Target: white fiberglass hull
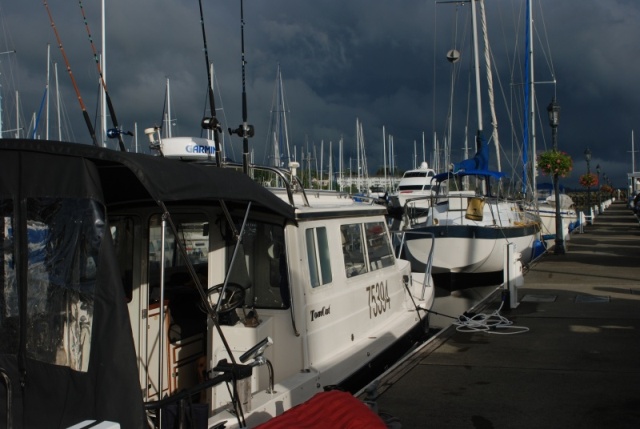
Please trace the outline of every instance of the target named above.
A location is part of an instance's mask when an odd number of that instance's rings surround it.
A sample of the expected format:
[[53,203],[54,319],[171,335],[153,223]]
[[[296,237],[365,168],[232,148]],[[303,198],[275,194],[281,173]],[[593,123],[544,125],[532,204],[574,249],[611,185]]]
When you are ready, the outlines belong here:
[[505,244],[512,243],[516,244],[516,250],[522,254],[522,262],[525,263],[531,260],[533,255],[533,245],[538,231],[533,225],[520,227],[500,228],[465,225],[453,225],[418,228],[414,231],[429,232],[434,234],[434,240],[421,236],[411,237],[411,232],[407,236],[407,243],[408,259],[425,265],[432,247],[434,246],[432,268],[434,274],[445,273],[488,273],[503,270]]

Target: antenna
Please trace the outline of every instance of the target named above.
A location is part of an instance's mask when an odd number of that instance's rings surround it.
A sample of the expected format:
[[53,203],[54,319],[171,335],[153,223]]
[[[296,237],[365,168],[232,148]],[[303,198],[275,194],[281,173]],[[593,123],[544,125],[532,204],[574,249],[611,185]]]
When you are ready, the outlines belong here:
[[86,124],[90,133],[94,145],[100,147],[99,143],[97,141],[94,129],[82,99],[81,95],[74,77],[67,57],[65,52],[60,38],[51,13],[46,0],[43,1],[43,2],[48,14],[51,25],[55,35],[66,66],[79,102],[83,115]]
[[219,136],[219,131],[221,131],[221,126],[216,116],[215,104],[213,87],[211,80],[210,64],[209,60],[206,35],[203,15],[202,0],[199,0],[199,4],[200,18],[203,40],[206,65],[207,75],[208,96],[210,105],[210,110],[211,116],[203,118],[201,125],[203,129],[213,130],[214,142],[216,149],[216,164],[220,168],[222,155],[221,144]]
[[[107,137],[112,138],[118,137],[119,148],[122,152],[126,151],[126,148],[122,139],[122,133],[119,127],[114,108],[111,101],[103,75],[98,54],[93,41],[88,23],[81,0],[79,0],[79,4],[82,15],[87,33],[94,57],[101,84],[103,88],[107,104],[112,121],[114,129],[107,130]],[[126,132],[127,135],[134,135],[130,132]]]
[[242,116],[243,122],[237,129],[233,130],[229,127],[229,134],[236,134],[243,138],[243,173],[248,174],[249,157],[248,140],[249,137],[253,137],[255,133],[253,125],[247,125],[247,105],[246,90],[245,67],[246,63],[245,59],[244,36],[244,25],[243,4],[243,0],[240,1],[241,9],[241,47],[242,69]]

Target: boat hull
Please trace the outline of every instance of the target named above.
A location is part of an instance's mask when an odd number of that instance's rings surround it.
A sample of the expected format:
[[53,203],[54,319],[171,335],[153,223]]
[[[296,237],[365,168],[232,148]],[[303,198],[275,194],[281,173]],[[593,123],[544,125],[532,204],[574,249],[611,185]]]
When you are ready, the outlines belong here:
[[[504,246],[509,243],[515,243],[517,251],[521,253],[523,263],[529,262],[533,256],[533,245],[539,228],[534,224],[529,225],[500,228],[471,225],[430,226],[412,229],[420,234],[407,233],[407,258],[414,264],[427,264],[428,258],[433,246],[433,273],[488,273],[503,270]],[[433,234],[434,239],[428,238],[424,233]]]

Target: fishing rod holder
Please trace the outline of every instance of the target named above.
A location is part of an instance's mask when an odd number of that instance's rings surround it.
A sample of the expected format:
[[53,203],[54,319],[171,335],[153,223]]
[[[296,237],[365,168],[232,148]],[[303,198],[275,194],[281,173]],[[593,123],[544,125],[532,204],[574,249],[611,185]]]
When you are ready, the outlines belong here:
[[253,125],[246,124],[242,124],[238,126],[238,128],[234,130],[230,128],[228,130],[231,135],[235,134],[243,138],[253,137],[255,134],[255,130]]
[[202,119],[201,126],[203,129],[212,130],[216,130],[220,132],[222,131],[221,125],[217,118],[215,117],[206,117]]

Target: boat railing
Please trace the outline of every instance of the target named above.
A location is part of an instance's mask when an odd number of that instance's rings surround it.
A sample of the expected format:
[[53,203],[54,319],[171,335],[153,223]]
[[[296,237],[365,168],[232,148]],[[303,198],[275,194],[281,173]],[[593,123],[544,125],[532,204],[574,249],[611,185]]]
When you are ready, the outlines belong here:
[[[421,218],[425,218],[428,216],[430,207],[433,205],[433,195],[423,195],[406,199],[403,206],[402,211],[404,217],[404,221],[405,225],[410,225],[412,226],[425,221]],[[427,201],[430,203],[425,207],[419,207],[414,204],[421,201]]]
[[397,243],[397,252],[396,257],[399,259],[404,259],[403,257],[408,253],[410,254],[409,250],[405,248],[407,235],[412,235],[425,237],[431,239],[431,244],[428,256],[425,265],[425,274],[420,299],[424,299],[428,287],[432,287],[431,278],[433,263],[433,257],[435,246],[435,235],[431,232],[407,230],[401,231],[391,231],[394,239],[394,243]]
[[[282,184],[286,192],[289,203],[293,206],[295,206],[294,195],[298,193],[302,196],[304,206],[309,206],[309,202],[303,185],[299,177],[286,170],[276,167],[253,165],[249,166],[250,173],[253,177],[253,172],[262,172],[274,174]],[[233,163],[225,163],[224,167],[228,168],[241,169],[243,168],[243,164]]]

